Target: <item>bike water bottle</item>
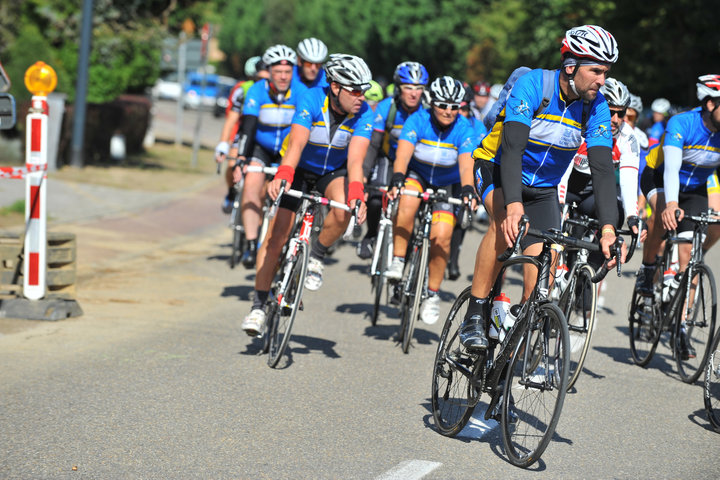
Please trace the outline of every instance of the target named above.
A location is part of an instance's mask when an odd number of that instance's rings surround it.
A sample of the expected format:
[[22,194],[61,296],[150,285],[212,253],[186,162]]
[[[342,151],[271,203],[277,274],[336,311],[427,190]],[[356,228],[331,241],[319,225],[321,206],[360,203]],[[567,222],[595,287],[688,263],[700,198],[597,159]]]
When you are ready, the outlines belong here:
[[568,284],[568,279],[569,269],[567,265],[563,263],[557,266],[555,280],[556,286],[553,290],[553,296],[554,298],[557,291],[557,299]]
[[520,313],[522,307],[518,304],[514,304],[510,309],[506,315],[503,325],[504,332],[509,332],[514,325]]
[[664,272],[663,278],[662,299],[663,302],[668,302],[671,297],[671,285],[673,280],[675,276],[675,270],[669,269]]
[[489,333],[490,337],[502,341],[505,335],[505,331],[503,328],[503,323],[510,308],[510,300],[503,292],[501,294],[495,297],[493,303],[491,316],[492,320]]

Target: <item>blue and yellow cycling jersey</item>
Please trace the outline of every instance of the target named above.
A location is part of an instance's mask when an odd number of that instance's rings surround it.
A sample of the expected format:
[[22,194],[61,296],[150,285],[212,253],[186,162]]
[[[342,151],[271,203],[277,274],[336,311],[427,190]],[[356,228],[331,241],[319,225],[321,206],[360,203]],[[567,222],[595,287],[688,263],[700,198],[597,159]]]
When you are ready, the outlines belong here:
[[[348,147],[352,137],[359,136],[370,139],[372,132],[373,112],[365,102],[357,114],[348,114],[330,139],[330,120],[328,89],[314,88],[308,90],[300,101],[292,123],[307,128],[310,132],[309,140],[302,153],[298,166],[317,174],[322,175],[346,166]],[[282,155],[287,149],[287,140],[283,146]]]
[[383,139],[381,148],[387,158],[394,162],[397,148],[397,142],[400,136],[403,126],[408,118],[411,114],[401,107],[396,108],[396,113],[392,123],[392,127],[389,133],[385,131],[390,110],[394,99],[390,97],[379,102],[376,107],[374,121],[374,130],[380,132],[385,132]]
[[488,132],[482,120],[480,120],[475,117],[471,115],[471,116],[467,118],[470,124],[474,134],[474,139],[473,139],[475,147],[479,146],[482,141]]
[[647,156],[647,167],[656,168],[663,164],[664,158],[662,150],[662,146],[674,146],[682,149],[682,165],[679,172],[680,186],[680,191],[684,192],[694,190],[706,183],[708,179],[720,165],[720,134],[711,131],[703,124],[701,107],[678,114],[670,118],[666,127],[665,133],[660,143],[652,148]]
[[707,184],[707,194],[720,194],[720,183],[718,179],[717,171],[708,177]]
[[282,103],[277,103],[271,97],[269,81],[265,80],[257,82],[248,90],[243,107],[243,114],[257,116],[258,120],[255,136],[255,142],[267,150],[276,154],[280,151],[283,141],[289,132],[292,119],[295,113],[298,97],[291,86],[282,99]]
[[[582,124],[583,108],[587,109],[586,133],[585,139],[589,148],[596,146],[605,146],[612,149],[612,137],[609,108],[602,94],[598,93],[597,98],[586,108],[579,99],[567,105],[559,86],[560,69],[555,72],[553,94],[549,103],[539,115],[534,114],[539,110],[543,99],[543,70],[537,69],[529,72],[519,78],[513,87],[506,104],[498,119],[505,117],[503,122],[520,122],[530,127],[529,137],[522,159],[522,180],[524,185],[535,187],[553,187],[558,185],[583,140],[582,133]],[[498,163],[502,161],[501,143],[503,123],[497,121],[482,143],[473,153],[473,157]]]
[[413,155],[407,167],[421,176],[428,184],[438,186],[446,186],[461,182],[458,161],[458,156],[463,153],[471,153],[475,146],[473,139],[474,133],[467,119],[459,114],[454,123],[444,130],[440,130],[435,122],[431,118],[431,113],[429,109],[422,109],[409,116],[402,129],[399,139],[412,143],[415,147]]
[[314,81],[308,85],[303,83],[300,71],[300,67],[297,65],[293,67],[293,73],[291,85],[291,88],[295,88],[300,96],[304,95],[309,89],[316,88],[325,88],[329,86],[327,79],[325,70],[321,67]]

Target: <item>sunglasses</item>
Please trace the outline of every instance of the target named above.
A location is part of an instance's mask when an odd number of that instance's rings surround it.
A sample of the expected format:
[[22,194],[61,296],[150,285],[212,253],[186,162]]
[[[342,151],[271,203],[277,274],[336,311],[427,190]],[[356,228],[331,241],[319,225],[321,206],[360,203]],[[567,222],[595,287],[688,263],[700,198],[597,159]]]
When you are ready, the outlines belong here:
[[438,103],[434,102],[433,105],[438,108],[443,110],[450,109],[454,111],[458,110],[460,107],[460,105],[455,103]]
[[618,110],[610,109],[611,117],[615,115],[617,115],[621,120],[625,116],[627,111],[626,109]]
[[405,91],[420,91],[424,90],[425,87],[422,85],[411,85],[407,84],[405,85],[401,85],[401,89]]
[[354,89],[350,87],[342,85],[342,89],[346,90],[351,96],[355,97],[359,97],[363,95],[364,94],[364,90],[360,89]]

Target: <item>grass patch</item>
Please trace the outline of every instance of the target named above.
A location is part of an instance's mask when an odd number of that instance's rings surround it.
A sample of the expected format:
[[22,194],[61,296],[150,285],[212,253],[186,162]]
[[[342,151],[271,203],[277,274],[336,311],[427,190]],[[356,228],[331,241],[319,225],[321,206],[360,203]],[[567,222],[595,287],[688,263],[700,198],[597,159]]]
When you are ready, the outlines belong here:
[[183,190],[206,180],[212,176],[216,176],[216,164],[214,160],[214,152],[210,150],[199,150],[196,168],[192,166],[192,147],[157,144],[144,155],[130,157],[124,162],[99,166],[92,165],[82,168],[64,167],[50,174],[50,181],[55,178],[70,182],[87,183],[111,187],[161,192]]
[[5,207],[0,207],[0,216],[6,216],[15,214],[19,214],[24,215],[25,213],[25,199],[21,199],[16,201],[9,206]]

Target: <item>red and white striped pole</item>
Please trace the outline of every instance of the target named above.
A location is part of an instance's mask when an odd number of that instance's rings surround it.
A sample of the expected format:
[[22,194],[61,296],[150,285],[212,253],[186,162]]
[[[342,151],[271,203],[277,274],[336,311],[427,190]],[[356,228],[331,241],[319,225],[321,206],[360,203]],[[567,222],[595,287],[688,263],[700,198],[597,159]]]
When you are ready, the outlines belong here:
[[24,245],[24,272],[23,293],[26,298],[36,300],[45,296],[46,284],[46,256],[47,244],[46,223],[47,219],[46,208],[46,184],[48,111],[47,96],[33,96],[31,110],[27,117],[26,152],[26,167],[28,171],[26,178],[25,212],[26,230]]
[[48,110],[47,95],[53,91],[57,84],[57,75],[51,67],[43,62],[36,62],[26,71],[24,80],[27,88],[33,94],[31,107],[26,120],[26,183],[25,210],[26,230],[24,244],[23,294],[27,299],[36,300],[45,297],[47,264],[46,259],[47,248],[46,213],[47,149]]

